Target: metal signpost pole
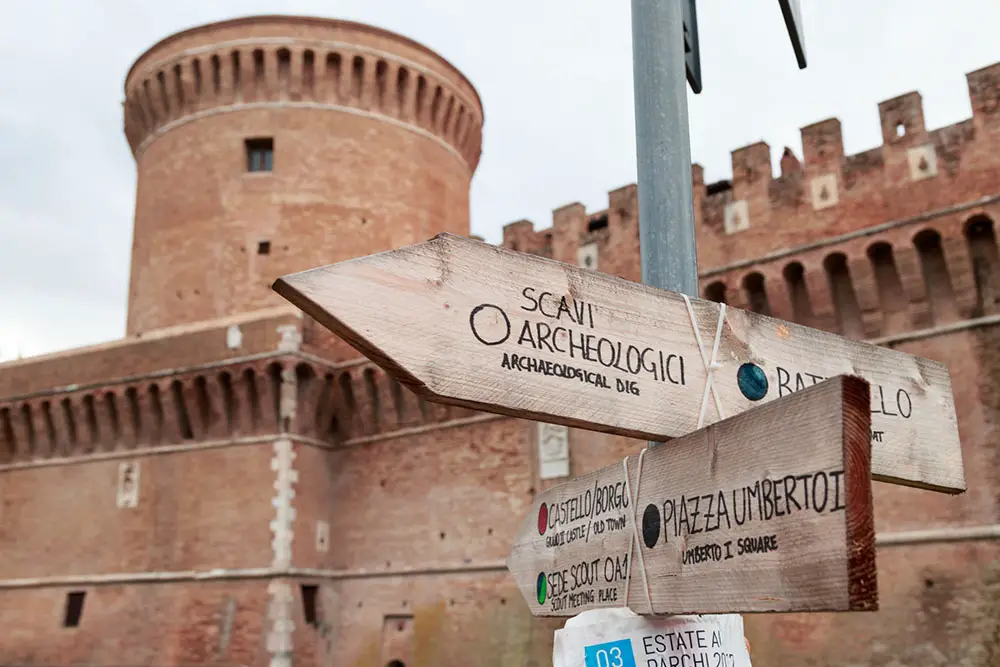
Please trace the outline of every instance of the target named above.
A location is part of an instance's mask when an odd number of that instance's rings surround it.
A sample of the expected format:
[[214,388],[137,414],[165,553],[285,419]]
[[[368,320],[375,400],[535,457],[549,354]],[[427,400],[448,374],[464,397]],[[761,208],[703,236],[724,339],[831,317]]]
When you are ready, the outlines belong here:
[[691,162],[685,65],[684,0],[632,0],[632,20],[637,168],[642,283],[698,297],[698,279],[691,171]]
[[683,20],[683,0],[632,0],[634,86],[642,281],[653,286],[698,297],[697,265],[693,207]]

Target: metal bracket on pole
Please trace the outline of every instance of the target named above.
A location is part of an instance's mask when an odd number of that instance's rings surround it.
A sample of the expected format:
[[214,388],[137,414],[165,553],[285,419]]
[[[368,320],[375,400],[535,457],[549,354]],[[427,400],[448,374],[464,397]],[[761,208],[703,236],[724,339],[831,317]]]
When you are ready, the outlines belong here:
[[683,0],[683,25],[684,51],[687,80],[695,94],[699,94],[702,90],[702,84],[700,60],[700,52],[696,6],[696,0]]

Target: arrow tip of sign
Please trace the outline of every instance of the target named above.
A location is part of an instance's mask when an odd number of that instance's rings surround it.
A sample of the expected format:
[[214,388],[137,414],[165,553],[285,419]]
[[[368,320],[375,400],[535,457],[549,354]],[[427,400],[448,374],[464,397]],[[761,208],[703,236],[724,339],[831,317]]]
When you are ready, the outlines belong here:
[[301,291],[295,288],[289,280],[293,275],[280,277],[273,282],[271,286],[272,290],[285,299],[290,302],[301,310],[307,310],[302,306],[308,301]]

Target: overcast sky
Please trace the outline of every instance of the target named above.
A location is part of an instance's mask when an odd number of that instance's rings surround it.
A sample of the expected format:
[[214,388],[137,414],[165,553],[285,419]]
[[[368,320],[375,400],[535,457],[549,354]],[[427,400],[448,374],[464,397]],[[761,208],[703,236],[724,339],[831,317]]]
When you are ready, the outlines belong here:
[[[122,132],[123,77],[136,57],[160,38],[193,25],[245,15],[278,12],[344,18],[373,24],[410,36],[446,56],[472,80],[482,96],[486,117],[483,156],[472,188],[472,230],[497,243],[503,224],[526,217],[542,228],[551,225],[551,210],[578,200],[594,211],[607,206],[607,191],[636,181],[629,2],[618,0],[180,0],[151,2],[147,0],[8,0],[0,24],[0,217],[3,235],[0,245],[0,360],[121,338],[124,330],[135,181],[134,164]],[[702,0],[699,7],[704,93],[689,96],[693,160],[706,167],[706,182],[730,177],[730,150],[762,139],[770,144],[775,167],[786,144],[801,158],[800,127],[833,115],[841,118],[848,154],[880,144],[877,102],[911,90],[922,91],[928,128],[950,124],[971,116],[964,74],[1000,60],[1000,2],[985,0],[802,0],[809,68],[798,71],[776,0]]]

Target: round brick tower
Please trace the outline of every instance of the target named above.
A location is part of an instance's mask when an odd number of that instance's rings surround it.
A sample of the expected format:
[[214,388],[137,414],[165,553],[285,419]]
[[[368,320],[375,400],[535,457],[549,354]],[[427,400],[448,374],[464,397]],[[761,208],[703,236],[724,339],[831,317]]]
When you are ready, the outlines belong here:
[[476,89],[453,65],[421,44],[384,30],[347,21],[266,15],[199,26],[167,37],[138,58],[125,80],[124,129],[137,164],[137,189],[127,328],[128,335],[283,304],[269,287],[279,275],[419,242],[442,231],[469,234],[469,188],[480,155],[483,111]]

